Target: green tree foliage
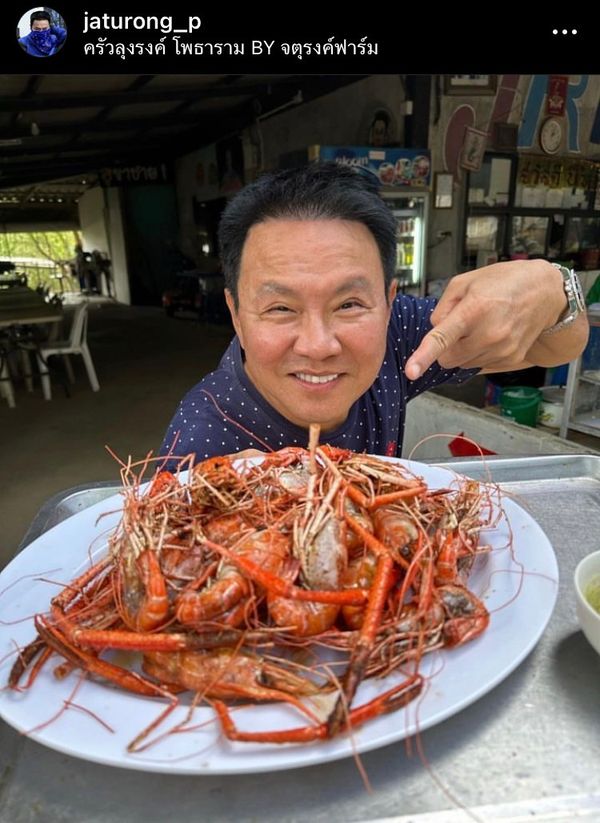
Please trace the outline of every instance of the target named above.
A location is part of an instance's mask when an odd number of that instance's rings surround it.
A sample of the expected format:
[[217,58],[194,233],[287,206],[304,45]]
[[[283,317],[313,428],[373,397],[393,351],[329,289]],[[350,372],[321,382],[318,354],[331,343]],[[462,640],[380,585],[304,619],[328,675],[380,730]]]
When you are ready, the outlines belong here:
[[14,257],[29,258],[39,258],[51,261],[57,265],[73,258],[75,253],[74,248],[77,243],[81,242],[78,233],[74,231],[56,232],[6,233],[0,234],[0,258],[5,259]]
[[73,290],[78,288],[76,280],[71,277],[71,271],[67,263],[75,258],[75,244],[82,242],[78,232],[72,231],[56,232],[0,233],[0,260],[14,260],[18,273],[25,273],[32,288],[42,287],[55,291]]

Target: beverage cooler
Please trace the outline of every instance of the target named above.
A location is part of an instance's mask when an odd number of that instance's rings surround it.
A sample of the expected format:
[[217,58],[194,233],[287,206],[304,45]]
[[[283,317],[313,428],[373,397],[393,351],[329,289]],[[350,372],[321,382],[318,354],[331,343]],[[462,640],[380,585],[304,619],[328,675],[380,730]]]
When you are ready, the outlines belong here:
[[428,197],[427,193],[421,193],[399,194],[395,192],[382,191],[382,195],[394,214],[397,222],[396,279],[399,289],[405,293],[421,296],[425,294],[425,273]]
[[392,211],[397,220],[396,280],[400,291],[418,296],[425,294],[425,267],[427,244],[427,225],[431,167],[429,151],[420,149],[324,146],[314,146],[309,149],[309,159],[314,160],[330,160],[357,168],[361,172],[376,178],[381,187],[381,195]]

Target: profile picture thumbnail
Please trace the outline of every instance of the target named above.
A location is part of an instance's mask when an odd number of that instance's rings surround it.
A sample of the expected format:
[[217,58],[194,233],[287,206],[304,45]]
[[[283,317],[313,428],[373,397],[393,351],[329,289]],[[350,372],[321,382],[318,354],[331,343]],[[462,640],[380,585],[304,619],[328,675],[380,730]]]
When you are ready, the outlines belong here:
[[67,31],[65,23],[60,13],[47,7],[34,7],[25,12],[20,19],[17,28],[17,37],[18,43],[27,54],[34,57],[49,57],[57,53],[63,46],[67,37]]

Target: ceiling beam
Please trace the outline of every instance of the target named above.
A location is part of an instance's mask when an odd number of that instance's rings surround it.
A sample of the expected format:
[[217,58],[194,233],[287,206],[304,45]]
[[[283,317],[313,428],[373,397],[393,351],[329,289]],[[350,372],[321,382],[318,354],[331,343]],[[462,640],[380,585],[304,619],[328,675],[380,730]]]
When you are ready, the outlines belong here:
[[[193,100],[186,100],[163,116],[154,116],[146,119],[108,120],[97,118],[78,123],[51,123],[40,127],[42,135],[63,135],[71,137],[79,132],[84,133],[98,130],[102,132],[150,130],[157,127],[189,125],[194,126],[202,125],[202,119],[209,116],[212,121],[217,121],[226,115],[231,109],[223,108],[176,115],[180,108],[202,101],[200,95]],[[286,96],[300,89],[306,101],[310,100],[362,79],[364,76],[335,77],[335,87],[331,82],[334,78],[305,77],[291,86],[286,83],[283,100],[276,93],[277,86],[271,86],[271,93],[266,93],[266,86],[261,87],[261,94],[254,94],[254,98],[259,100],[263,114],[283,103]],[[15,136],[13,129],[0,129],[0,139],[9,139]],[[173,94],[172,98],[175,102],[178,98]],[[138,102],[141,95],[136,96]]]
[[[135,131],[141,128],[150,129],[158,127],[185,125],[197,125],[201,117],[208,116],[213,118],[221,116],[227,109],[209,110],[211,111],[174,116],[173,110],[163,117],[140,118],[124,120],[105,120],[96,118],[78,123],[65,123],[47,124],[40,126],[42,136],[50,135],[54,136],[59,135],[71,136],[78,131],[85,132],[99,131],[100,132]],[[0,130],[0,139],[9,139],[15,136],[14,129],[6,128]],[[191,103],[184,101],[186,106]]]
[[[201,98],[238,96],[264,94],[267,84],[244,86],[224,86],[215,84],[211,86],[153,89],[140,94],[136,91],[108,92],[103,93],[47,94],[28,99],[11,96],[0,96],[0,109],[6,112],[18,110],[41,110],[79,108],[110,105],[115,106],[191,99],[197,101]],[[292,76],[288,78],[277,78],[276,85],[297,86],[303,76]]]
[[132,81],[127,90],[131,92],[132,91],[137,91],[147,85],[155,79],[156,75],[152,74],[147,74],[145,75],[140,75]]
[[233,134],[255,123],[258,115],[265,115],[290,102],[299,90],[302,94],[302,102],[294,107],[298,109],[324,95],[356,82],[366,76],[347,75],[342,77],[338,76],[330,76],[305,78],[291,87],[287,85],[285,87],[273,86],[269,94],[255,95],[252,100],[223,112],[220,118],[210,118],[210,121],[186,132],[178,139],[177,154],[181,155],[201,146],[210,144]]
[[[63,177],[72,175],[75,167],[71,166],[68,169],[59,167],[53,170],[35,173],[34,171],[23,173],[14,177],[4,177],[0,178],[0,192],[4,186],[11,188],[21,185],[28,185],[32,183],[42,183]],[[88,169],[83,168],[79,170],[79,174],[89,173]]]
[[[21,100],[33,97],[38,91],[44,75],[32,75],[28,80],[25,87],[17,97]],[[10,119],[10,125],[13,130],[20,125],[20,122],[23,118],[22,109],[15,109]],[[30,130],[30,126],[26,126],[28,132]]]
[[[154,79],[155,75],[140,75],[130,84],[127,90],[129,92],[133,92],[138,91]],[[101,109],[91,122],[95,124],[101,123],[105,121],[113,110],[115,105],[111,101]],[[78,134],[82,133],[81,124],[78,124]]]
[[[117,164],[165,162],[234,134],[256,122],[257,115],[263,115],[291,102],[298,91],[302,91],[302,102],[295,108],[300,108],[312,100],[362,79],[364,75],[345,75],[347,76],[303,77],[291,82],[259,85],[262,94],[256,94],[242,103],[231,108],[176,117],[152,118],[152,126],[142,120],[115,123],[108,121],[99,125],[99,129],[114,128],[128,128],[145,134],[153,127],[189,125],[189,129],[177,135],[163,135],[147,138],[110,142],[96,140],[45,147],[36,145],[36,139],[27,139],[14,152],[10,146],[0,149],[4,162],[3,172],[0,177],[0,188],[17,186],[95,172],[104,166]],[[86,124],[78,124],[63,127],[72,138],[79,129],[86,131]],[[89,149],[90,155],[68,156]],[[39,160],[45,154],[49,155],[50,160]],[[137,103],[145,95],[136,94]],[[173,100],[174,92],[170,89],[169,94]],[[109,94],[105,102],[113,99]]]
[[[55,157],[87,151],[118,154],[124,151],[128,153],[136,150],[132,144],[135,139],[128,136],[121,140],[107,141],[103,139],[83,141],[72,139],[59,143],[44,145],[36,140],[23,141],[21,145],[0,147],[0,161],[5,169],[18,164],[27,165],[31,157],[31,163],[38,162],[39,155],[47,155]],[[142,131],[145,136],[143,146],[144,150],[166,150],[169,155],[174,154],[178,157],[181,153],[179,143],[186,138],[189,132],[190,138],[198,142],[197,129],[191,129],[172,135],[162,135],[146,136],[146,130],[141,130],[138,123],[138,132]],[[241,110],[236,109],[236,112],[220,118],[219,122],[223,127],[222,137],[226,135],[239,123],[248,124],[253,116],[248,105]],[[215,130],[201,124],[197,118],[193,124],[206,134],[215,134]]]

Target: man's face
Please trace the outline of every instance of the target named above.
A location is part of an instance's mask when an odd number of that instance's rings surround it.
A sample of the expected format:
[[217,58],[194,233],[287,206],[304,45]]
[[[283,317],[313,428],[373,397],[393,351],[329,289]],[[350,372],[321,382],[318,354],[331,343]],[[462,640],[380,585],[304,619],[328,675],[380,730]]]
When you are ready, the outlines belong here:
[[46,20],[34,20],[31,26],[31,31],[42,31],[50,29],[50,23]]
[[290,422],[303,427],[317,422],[325,432],[344,423],[351,406],[372,384],[383,362],[390,309],[385,294],[383,269],[376,240],[362,223],[335,219],[313,220],[273,219],[251,227],[243,249],[238,287],[239,305],[236,311],[231,293],[226,293],[235,328],[245,353],[245,368],[249,377],[265,399]]

